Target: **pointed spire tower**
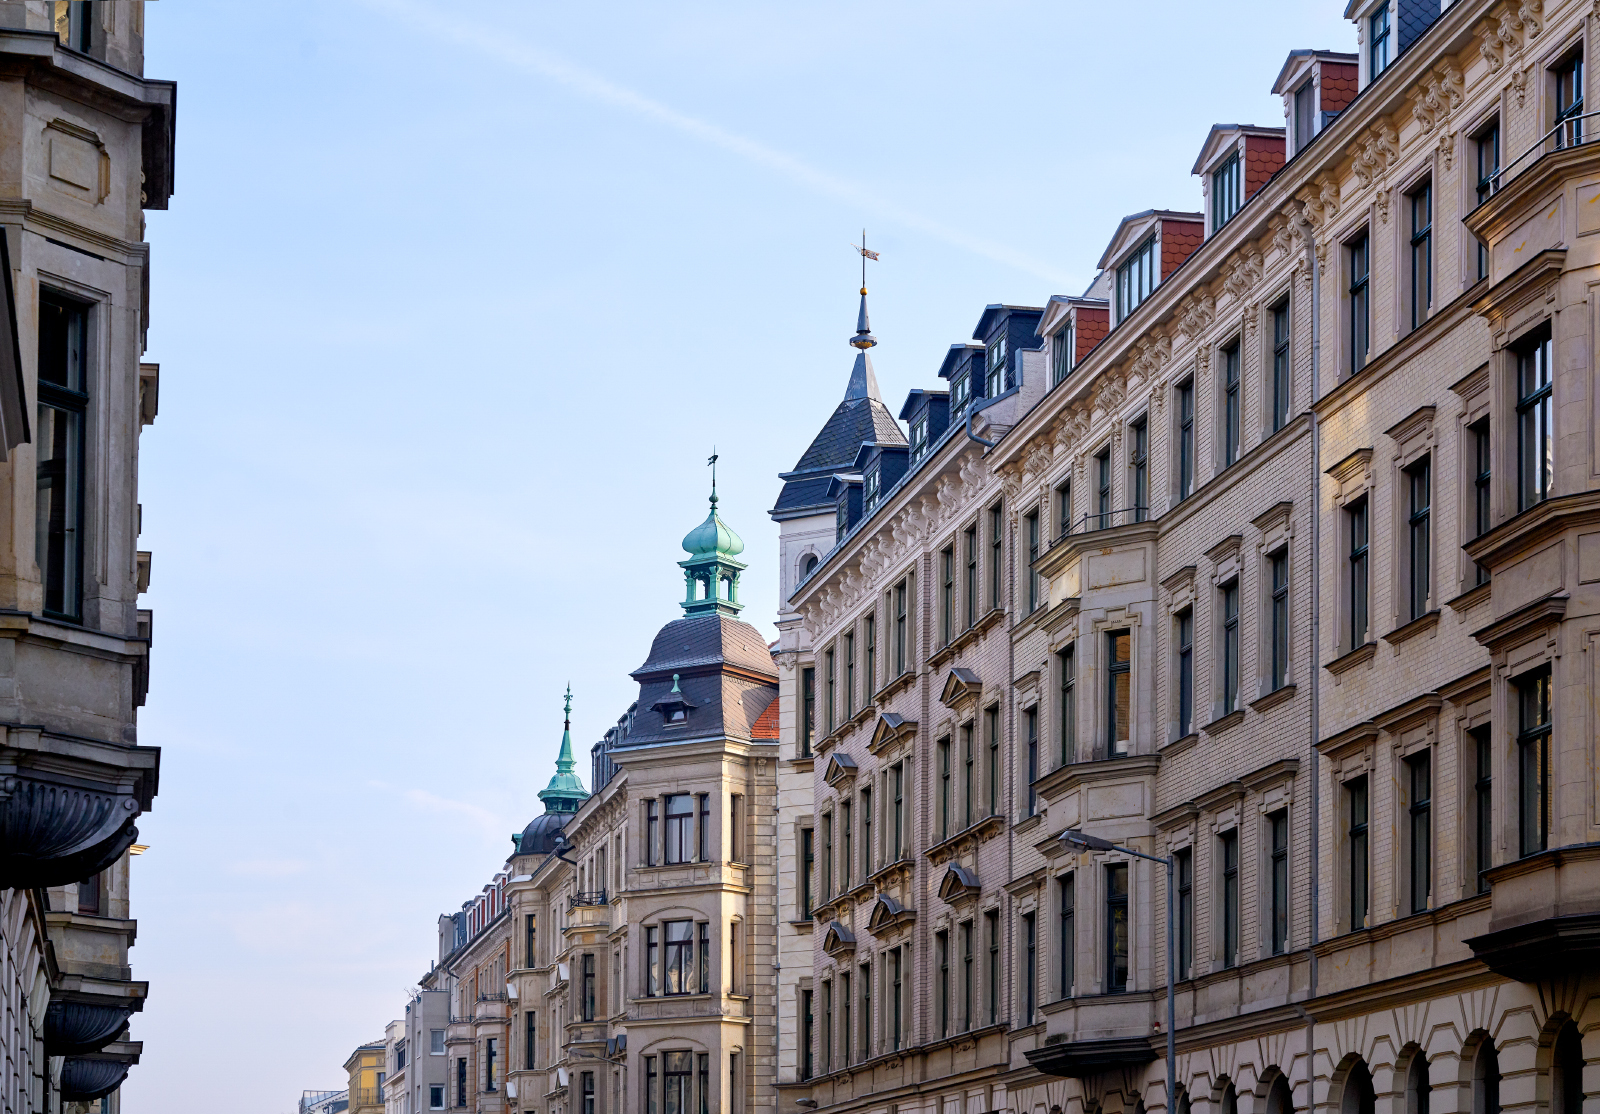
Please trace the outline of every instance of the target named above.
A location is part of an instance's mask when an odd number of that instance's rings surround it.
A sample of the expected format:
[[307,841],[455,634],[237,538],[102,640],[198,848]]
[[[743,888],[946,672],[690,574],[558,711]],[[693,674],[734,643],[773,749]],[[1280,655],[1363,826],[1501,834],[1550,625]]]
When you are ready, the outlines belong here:
[[[867,288],[865,284],[865,264],[869,255],[865,248],[865,231],[863,231],[862,266],[862,282],[856,335],[847,342],[858,351],[849,381],[845,397],[846,401],[854,399],[879,398],[879,390],[868,351],[877,344],[876,338],[871,334],[867,306]],[[877,253],[869,253],[875,258]]]
[[569,683],[565,697],[564,730],[560,749],[556,763],[556,772],[545,789],[536,794],[544,802],[547,813],[575,813],[589,796],[575,770],[575,762],[570,734],[570,712],[572,696]]

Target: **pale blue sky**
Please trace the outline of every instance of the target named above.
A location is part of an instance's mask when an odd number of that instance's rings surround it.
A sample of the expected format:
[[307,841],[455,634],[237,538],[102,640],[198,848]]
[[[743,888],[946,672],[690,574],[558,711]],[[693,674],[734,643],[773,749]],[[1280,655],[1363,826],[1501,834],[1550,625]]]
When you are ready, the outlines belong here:
[[1148,207],[1198,208],[1191,165],[1213,122],[1282,124],[1270,86],[1290,48],[1354,49],[1342,2],[1132,3],[543,5],[393,0],[307,5],[164,2],[149,6],[147,73],[179,82],[176,194],[169,212],[153,214],[151,358],[164,366],[160,417],[144,434],[141,487],[155,621],[151,691],[139,738],[163,749],[161,792],[140,830],[152,849],[135,863],[136,977],[151,980],[149,1006],[133,1022],[146,1054],[124,1089],[125,1114],[155,1114],[221,1094],[244,1114],[283,1114],[304,1088],[343,1086],[342,1063],[356,1043],[377,1038],[435,952],[435,917],[473,895],[501,864],[551,771],[568,680],[584,781],[589,747],[627,706],[653,632],[680,612],[679,539],[705,516],[706,455],[719,449],[722,513],[747,542],[746,616],[769,636],[777,599],[771,507],[779,482],[844,392],[859,264],[848,245],[864,225],[883,258],[869,273],[877,375],[892,410],[913,386],[929,387],[947,345],[966,338],[984,305],[1080,293],[1120,216]]

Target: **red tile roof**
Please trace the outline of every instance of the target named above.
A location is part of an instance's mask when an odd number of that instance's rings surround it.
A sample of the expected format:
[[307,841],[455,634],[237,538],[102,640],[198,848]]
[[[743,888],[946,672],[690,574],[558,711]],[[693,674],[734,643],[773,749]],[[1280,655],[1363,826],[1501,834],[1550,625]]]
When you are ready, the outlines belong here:
[[751,739],[756,740],[769,740],[776,741],[779,737],[779,724],[778,715],[779,701],[775,695],[766,708],[757,718],[751,727]]

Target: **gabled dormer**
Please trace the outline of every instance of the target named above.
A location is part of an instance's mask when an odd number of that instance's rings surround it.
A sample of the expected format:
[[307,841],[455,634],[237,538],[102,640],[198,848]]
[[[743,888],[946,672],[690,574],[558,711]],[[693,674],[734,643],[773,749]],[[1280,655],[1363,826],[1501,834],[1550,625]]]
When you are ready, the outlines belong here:
[[862,513],[862,500],[863,478],[859,473],[839,473],[830,478],[826,496],[834,504],[836,528],[835,545],[839,543],[860,520]]
[[1127,317],[1199,247],[1205,236],[1205,221],[1202,213],[1159,210],[1152,209],[1131,215],[1123,219],[1098,265],[1102,271],[1110,271],[1114,277],[1111,303],[1113,327]]
[[983,348],[984,398],[994,398],[1016,386],[1021,380],[1020,351],[1040,349],[1044,341],[1037,333],[1037,326],[1043,312],[1042,308],[993,304],[985,307],[972,336]]
[[909,447],[905,445],[881,445],[868,443],[860,446],[854,468],[862,477],[862,514],[871,514],[874,508],[905,474],[909,459]]
[[1311,142],[1354,98],[1360,86],[1358,56],[1354,54],[1302,49],[1289,54],[1273,87],[1273,93],[1283,97],[1289,126],[1285,131],[1285,157],[1291,158]]
[[1413,45],[1441,14],[1441,0],[1349,0],[1344,16],[1356,24],[1358,41],[1362,45],[1359,56],[1360,86],[1364,88],[1379,77],[1406,51]]
[[951,421],[962,421],[972,400],[983,397],[984,380],[983,373],[985,349],[982,344],[974,340],[951,345],[938,372],[938,377],[949,381],[949,416]]
[[1207,236],[1213,235],[1228,224],[1244,205],[1284,164],[1284,129],[1219,123],[1213,126],[1192,170],[1202,181]]
[[900,420],[906,422],[909,432],[909,463],[913,465],[938,441],[948,427],[950,412],[948,391],[928,391],[914,388],[909,394],[899,414]]
[[1107,299],[1087,296],[1077,298],[1057,295],[1051,297],[1041,317],[1037,330],[1038,336],[1049,344],[1050,386],[1060,383],[1110,330],[1110,307]]

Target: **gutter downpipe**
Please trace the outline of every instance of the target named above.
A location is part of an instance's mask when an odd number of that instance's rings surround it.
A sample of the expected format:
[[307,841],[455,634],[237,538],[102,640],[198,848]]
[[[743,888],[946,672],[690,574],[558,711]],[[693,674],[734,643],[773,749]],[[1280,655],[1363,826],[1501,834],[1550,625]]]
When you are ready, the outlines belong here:
[[991,449],[997,444],[997,440],[990,440],[976,435],[972,429],[972,419],[978,413],[1018,393],[1021,386],[1020,382],[995,397],[969,403],[965,423],[965,433],[969,439]]
[[[1310,395],[1309,434],[1311,441],[1311,602],[1308,663],[1310,672],[1309,765],[1311,780],[1310,822],[1311,828],[1310,850],[1309,1002],[1314,1002],[1318,993],[1318,961],[1315,949],[1319,940],[1320,920],[1320,775],[1318,750],[1320,711],[1320,445],[1316,406],[1320,397],[1320,271],[1316,256],[1315,229],[1308,227],[1308,265],[1311,269],[1312,304],[1311,389]],[[1307,1044],[1307,1109],[1315,1109],[1315,1019],[1307,1010],[1306,1040]]]

